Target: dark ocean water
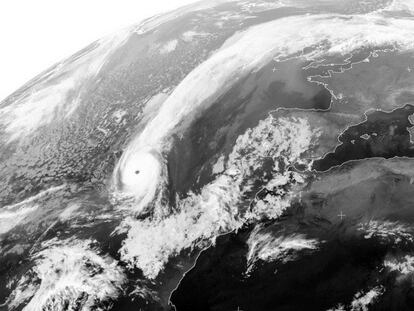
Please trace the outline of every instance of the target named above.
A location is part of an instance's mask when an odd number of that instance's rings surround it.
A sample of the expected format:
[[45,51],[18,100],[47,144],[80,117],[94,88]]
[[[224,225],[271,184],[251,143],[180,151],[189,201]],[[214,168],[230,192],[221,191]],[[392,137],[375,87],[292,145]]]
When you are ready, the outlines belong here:
[[370,310],[413,310],[414,302],[410,283],[395,285],[397,273],[390,273],[381,266],[385,257],[390,251],[390,247],[372,239],[368,240],[356,235],[351,235],[344,229],[347,225],[346,221],[329,231],[309,230],[314,233],[313,238],[319,238],[325,241],[317,251],[311,252],[304,251],[296,260],[285,263],[279,261],[271,262],[259,262],[256,268],[246,276],[246,255],[247,251],[246,240],[249,229],[219,238],[216,246],[205,251],[199,258],[196,267],[188,273],[172,296],[172,301],[178,310],[287,310],[327,310],[339,304],[350,305],[356,293],[378,286],[385,288],[385,293],[376,304],[371,305]]

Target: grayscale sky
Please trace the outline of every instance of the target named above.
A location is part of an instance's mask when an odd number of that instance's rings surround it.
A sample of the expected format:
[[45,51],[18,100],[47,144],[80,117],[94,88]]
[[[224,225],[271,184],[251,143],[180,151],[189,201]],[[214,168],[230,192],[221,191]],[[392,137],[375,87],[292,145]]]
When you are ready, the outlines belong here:
[[35,76],[55,63],[69,56],[95,40],[119,29],[138,22],[144,18],[194,2],[193,0],[45,0],[0,0],[0,37],[2,41],[0,51],[0,101]]

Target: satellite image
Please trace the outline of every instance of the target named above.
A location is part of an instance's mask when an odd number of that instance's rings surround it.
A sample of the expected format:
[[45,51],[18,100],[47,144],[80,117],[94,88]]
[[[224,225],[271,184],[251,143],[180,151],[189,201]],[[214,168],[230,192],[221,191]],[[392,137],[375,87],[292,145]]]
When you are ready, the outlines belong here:
[[149,19],[101,39],[38,75],[0,103],[0,311],[165,311],[309,311],[414,310],[414,0],[205,0]]

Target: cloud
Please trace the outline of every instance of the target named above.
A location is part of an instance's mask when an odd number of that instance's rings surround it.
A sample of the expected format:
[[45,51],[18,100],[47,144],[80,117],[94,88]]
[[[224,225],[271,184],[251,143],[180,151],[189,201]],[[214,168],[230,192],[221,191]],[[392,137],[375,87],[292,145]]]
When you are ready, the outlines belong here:
[[21,224],[29,222],[33,220],[32,216],[38,209],[40,205],[40,200],[45,197],[64,188],[65,184],[60,186],[56,186],[40,192],[39,193],[20,202],[15,204],[4,206],[0,208],[0,235],[8,232],[17,226]]
[[370,221],[359,225],[358,230],[364,233],[364,238],[367,239],[375,238],[385,243],[393,243],[397,244],[402,243],[410,243],[414,242],[413,231],[410,226],[408,226],[400,222],[384,221],[380,221],[372,220]]
[[396,271],[403,275],[412,274],[414,271],[414,257],[410,255],[405,255],[404,257],[399,260],[396,258],[388,259],[384,261],[384,266],[388,268],[391,271]]
[[[214,103],[216,99],[227,91],[239,80],[274,59],[279,60],[294,56],[300,56],[307,59],[318,59],[333,55],[344,55],[364,47],[378,48],[394,46],[400,49],[409,49],[414,47],[414,21],[409,19],[387,19],[380,14],[357,15],[321,14],[317,15],[294,16],[283,18],[251,27],[244,31],[237,33],[226,41],[214,54],[188,74],[163,103],[156,114],[136,136],[125,150],[114,171],[113,185],[117,190],[137,188],[141,189],[142,179],[138,175],[134,177],[131,172],[137,169],[143,172],[157,166],[155,162],[148,168],[137,159],[161,154],[170,148],[170,138],[177,128],[184,128],[190,124],[196,114],[200,113]],[[165,176],[159,175],[148,181],[154,185],[159,185]],[[135,194],[138,199],[144,195],[138,190]]]
[[311,239],[302,234],[280,235],[276,236],[270,232],[264,232],[261,227],[257,227],[250,235],[247,241],[248,246],[247,261],[247,274],[254,269],[254,265],[259,261],[269,262],[276,261],[280,261],[284,263],[294,260],[297,258],[299,252],[305,250],[314,250],[318,248],[319,240]]
[[382,286],[377,286],[364,293],[364,291],[360,291],[354,295],[352,302],[350,303],[349,307],[345,307],[343,304],[339,304],[335,307],[326,311],[343,311],[347,310],[354,311],[369,311],[369,306],[373,304],[378,298],[380,296],[385,292],[385,288]]
[[218,235],[240,228],[245,222],[278,217],[290,203],[291,197],[290,189],[296,185],[304,183],[300,174],[285,170],[275,165],[271,178],[267,185],[272,187],[281,186],[274,199],[263,202],[257,201],[248,212],[239,207],[245,193],[251,190],[251,184],[256,180],[263,180],[263,176],[258,172],[262,167],[265,160],[272,159],[284,162],[286,167],[294,163],[310,164],[300,156],[309,149],[317,136],[310,128],[306,120],[298,118],[288,118],[274,119],[271,115],[253,128],[239,136],[225,165],[225,171],[213,181],[202,188],[199,194],[191,193],[185,198],[179,200],[174,208],[175,212],[169,213],[170,207],[166,206],[161,198],[157,198],[153,216],[143,220],[129,219],[123,224],[129,227],[128,236],[124,241],[121,250],[121,258],[132,266],[139,267],[147,278],[155,278],[162,270],[170,258],[179,254],[182,250],[196,248],[200,249],[212,243]]
[[82,54],[71,57],[64,61],[56,65],[41,75],[37,80],[36,84],[21,94],[11,103],[3,106],[0,110],[0,119],[4,131],[7,135],[6,143],[9,143],[31,134],[39,128],[57,120],[62,119],[72,114],[81,103],[85,88],[89,80],[94,78],[99,72],[108,59],[112,52],[121,46],[129,36],[130,31],[124,30],[114,35],[108,36],[100,40],[89,46],[87,51]]
[[41,311],[48,310],[52,311],[67,310],[93,310],[97,307],[104,307],[104,303],[117,298],[121,292],[121,286],[125,283],[126,278],[122,270],[114,259],[106,255],[99,254],[99,250],[93,247],[93,242],[89,240],[83,241],[72,239],[63,241],[53,240],[42,243],[42,250],[33,256],[34,267],[21,277],[8,299],[7,304],[12,311],[25,304],[22,310],[27,311]]
[[359,291],[356,295],[355,293],[354,299],[351,303],[351,311],[367,311],[369,310],[368,306],[374,303],[377,298],[384,293],[385,289],[381,286],[378,286],[373,288],[365,293]]
[[414,1],[412,0],[394,0],[389,2],[391,3],[381,10],[383,12],[397,12],[402,11],[405,13],[407,13],[414,14]]

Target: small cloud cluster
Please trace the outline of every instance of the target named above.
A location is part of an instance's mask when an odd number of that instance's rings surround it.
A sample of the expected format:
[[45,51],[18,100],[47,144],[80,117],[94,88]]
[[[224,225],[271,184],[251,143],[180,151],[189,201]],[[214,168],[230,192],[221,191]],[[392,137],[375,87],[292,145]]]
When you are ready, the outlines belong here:
[[277,236],[270,232],[265,232],[259,227],[251,233],[247,242],[248,246],[247,261],[247,275],[253,270],[255,264],[259,261],[269,262],[278,261],[284,263],[295,260],[301,251],[308,250],[316,250],[320,242],[317,240],[308,238],[302,234],[280,235]]
[[384,286],[377,286],[366,292],[360,291],[354,295],[353,299],[348,308],[343,304],[339,304],[333,308],[326,311],[343,311],[347,310],[354,311],[369,311],[369,306],[373,304],[378,298],[380,296],[385,292]]
[[379,240],[384,243],[391,243],[395,244],[406,243],[414,243],[413,231],[411,227],[404,224],[400,222],[384,221],[371,220],[371,221],[359,225],[358,230],[364,233],[364,239],[370,239],[374,238]]

